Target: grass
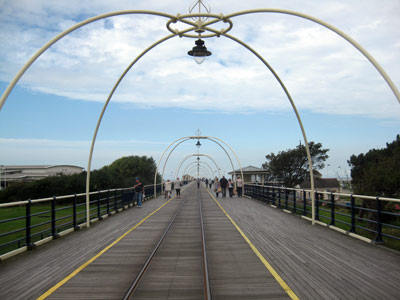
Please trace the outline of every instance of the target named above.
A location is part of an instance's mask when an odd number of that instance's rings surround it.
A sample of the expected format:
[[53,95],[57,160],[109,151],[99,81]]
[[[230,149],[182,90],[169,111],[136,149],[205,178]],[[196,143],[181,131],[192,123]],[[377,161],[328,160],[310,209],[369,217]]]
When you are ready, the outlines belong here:
[[[14,207],[0,208],[0,221],[15,218],[20,218],[20,219],[0,224],[0,234],[16,231],[19,231],[2,237],[0,237],[0,244],[4,244],[12,241],[21,240],[5,247],[0,248],[0,255],[11,251],[26,245],[26,206],[18,206]],[[32,243],[52,235],[51,230],[51,204],[36,204],[31,206],[31,214],[36,216],[31,216],[31,226],[38,226],[31,229]],[[73,227],[73,208],[67,204],[65,205],[58,205],[56,208],[56,219],[64,218],[61,220],[57,220],[56,223],[57,233]],[[77,223],[83,223],[86,216],[86,208],[83,204],[82,206],[77,206]],[[97,205],[92,204],[90,208],[91,210],[91,215],[97,214]],[[101,214],[105,214],[107,209],[103,208],[101,210]]]

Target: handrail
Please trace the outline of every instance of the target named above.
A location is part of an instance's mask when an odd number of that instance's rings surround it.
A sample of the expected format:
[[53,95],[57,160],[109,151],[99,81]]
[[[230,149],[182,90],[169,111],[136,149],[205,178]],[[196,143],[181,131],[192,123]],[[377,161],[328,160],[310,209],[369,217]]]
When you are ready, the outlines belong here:
[[[330,194],[332,194],[336,196],[340,196],[351,197],[351,196],[363,199],[370,200],[375,200],[377,196],[372,196],[355,194],[339,193],[335,192],[321,191],[316,191],[320,194],[332,195]],[[313,191],[309,189],[291,188],[283,187],[266,185],[262,185],[251,183],[244,183],[245,185],[254,186],[261,186],[271,188],[278,188],[286,190],[296,191],[300,192],[305,191],[305,192],[309,192]],[[379,200],[387,201],[398,202],[400,203],[400,199],[396,198],[380,197],[379,195]]]
[[[18,206],[26,204],[30,201],[32,202],[30,203],[36,203],[45,202],[53,200],[53,197],[47,197],[49,198],[44,198],[29,200],[20,201],[14,202],[2,203],[0,204],[0,208]],[[108,192],[108,191],[112,192],[119,191],[123,191],[131,189],[133,187],[128,187],[124,188],[118,188],[107,190],[109,189],[103,190],[90,192],[89,195],[93,195],[94,194]],[[81,193],[77,194],[73,194],[69,195],[56,196],[57,200],[61,200],[66,199],[77,196],[78,197],[84,196],[87,194],[85,193]],[[145,185],[144,188],[149,187],[153,187],[154,185],[152,184],[150,185]]]
[[[400,247],[400,227],[396,221],[400,216],[400,211],[398,205],[384,205],[383,201],[394,203],[400,203],[400,199],[384,197],[331,192],[314,190],[313,194],[311,190],[256,184],[245,184],[244,187],[246,196],[253,198],[289,213],[300,216],[311,221],[314,219],[308,217],[311,212],[310,200],[311,196],[315,196],[315,222],[367,242],[375,244],[383,244],[388,241],[388,246],[397,249]],[[364,204],[366,199],[370,203],[366,205],[360,204],[360,200]],[[343,199],[343,197],[348,197],[348,199]]]

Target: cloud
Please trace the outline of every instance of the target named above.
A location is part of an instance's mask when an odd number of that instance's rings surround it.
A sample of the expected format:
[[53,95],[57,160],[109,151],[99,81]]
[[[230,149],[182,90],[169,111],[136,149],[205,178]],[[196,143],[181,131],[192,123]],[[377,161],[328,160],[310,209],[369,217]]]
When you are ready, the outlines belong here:
[[[91,141],[39,139],[0,138],[0,146],[2,154],[2,161],[6,161],[10,164],[61,164],[77,164],[83,167],[87,165]],[[134,155],[143,155],[157,157],[161,156],[162,151],[169,143],[163,142],[140,140],[98,140],[96,142],[92,164],[92,168],[98,168],[109,164],[120,157],[132,155],[134,149]]]
[[[246,41],[268,61],[275,69],[287,87],[299,109],[327,114],[354,114],[382,118],[398,118],[400,111],[398,103],[387,85],[366,59],[345,41],[327,29],[301,19],[282,15],[260,15],[234,18],[232,34]],[[242,47],[223,37],[216,39],[206,39],[206,45],[214,54],[199,67],[185,54],[194,44],[194,40],[176,37],[158,46],[142,58],[127,75],[118,88],[112,101],[137,105],[144,107],[170,107],[227,112],[283,111],[291,109],[285,94],[275,79],[260,61]],[[165,27],[166,19],[146,16],[120,16],[97,22],[78,30],[51,47],[32,67],[21,80],[21,84],[28,89],[85,101],[104,102],[113,86],[128,64],[148,46],[169,33]],[[43,44],[53,36],[77,21],[97,14],[132,6],[126,1],[117,1],[114,5],[102,0],[95,3],[70,1],[66,4],[36,0],[32,2],[12,1],[2,13],[0,35],[7,41],[0,50],[1,61],[0,80],[8,82],[25,61]],[[326,2],[323,6],[307,0],[302,7],[298,7],[293,1],[283,4],[274,1],[275,6],[302,11],[323,18],[358,38],[382,64],[396,84],[400,85],[400,69],[399,32],[393,29],[399,22],[397,16],[387,8],[382,9],[379,1],[364,5],[358,0],[352,5],[347,2]],[[187,3],[181,0],[169,5],[146,1],[135,4],[135,9],[181,11]],[[234,1],[229,7],[219,3],[210,3],[218,12],[245,9],[249,5]],[[254,7],[264,7],[263,1],[254,1]],[[392,10],[399,7],[392,3]],[[354,13],[355,6],[360,13]],[[344,18],[351,15],[353,19]]]

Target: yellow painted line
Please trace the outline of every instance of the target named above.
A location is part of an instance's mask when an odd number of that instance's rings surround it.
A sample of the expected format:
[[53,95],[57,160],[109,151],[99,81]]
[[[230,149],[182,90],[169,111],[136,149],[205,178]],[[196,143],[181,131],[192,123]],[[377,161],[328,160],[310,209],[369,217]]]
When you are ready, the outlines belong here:
[[98,258],[119,242],[126,236],[138,227],[143,223],[149,218],[166,205],[176,197],[176,195],[169,200],[157,209],[155,210],[130,229],[125,233],[118,238],[112,243],[106,247],[93,257],[79,267],[66,277],[51,288],[39,297],[38,296],[37,300],[41,300],[45,299],[53,293],[59,288],[75,276],[81,271],[87,267],[87,266]]
[[256,255],[268,270],[289,296],[291,299],[296,300],[300,300],[297,296],[275,270],[262,255],[241,229],[230,216],[222,206],[217,200],[210,192],[207,188],[207,191],[220,208],[238,231],[242,236]]

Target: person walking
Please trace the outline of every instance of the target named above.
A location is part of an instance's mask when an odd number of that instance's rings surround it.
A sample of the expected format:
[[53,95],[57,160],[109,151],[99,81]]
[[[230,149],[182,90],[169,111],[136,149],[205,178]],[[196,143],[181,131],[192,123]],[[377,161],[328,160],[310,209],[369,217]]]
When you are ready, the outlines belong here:
[[200,185],[200,178],[197,178],[197,186],[199,189]]
[[133,187],[135,191],[136,201],[138,207],[142,207],[142,202],[144,191],[144,187],[142,183],[141,183],[139,178],[136,178],[135,183],[135,185]]
[[206,186],[207,189],[209,182],[208,177],[205,182]]
[[237,191],[238,197],[242,197],[242,193],[243,183],[241,178],[239,177],[241,176],[238,176],[236,182]]
[[168,179],[166,183],[165,184],[165,198],[171,198],[172,184],[172,182]]
[[219,181],[217,177],[215,177],[214,184],[214,188],[216,195],[217,199],[219,196],[220,191],[221,193],[221,189]]
[[234,184],[230,178],[228,181],[228,185],[229,197],[232,198],[233,196]]
[[180,197],[181,185],[181,181],[179,180],[179,176],[174,183],[175,191],[176,191],[176,195],[179,199]]
[[223,176],[220,180],[220,184],[222,193],[222,197],[226,197],[226,190],[228,183],[227,179]]

